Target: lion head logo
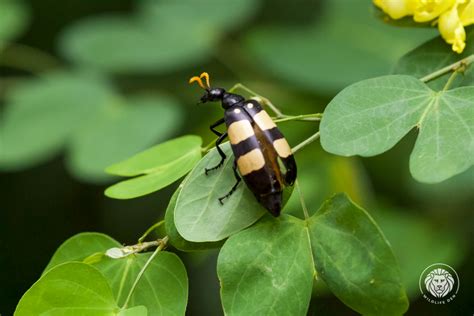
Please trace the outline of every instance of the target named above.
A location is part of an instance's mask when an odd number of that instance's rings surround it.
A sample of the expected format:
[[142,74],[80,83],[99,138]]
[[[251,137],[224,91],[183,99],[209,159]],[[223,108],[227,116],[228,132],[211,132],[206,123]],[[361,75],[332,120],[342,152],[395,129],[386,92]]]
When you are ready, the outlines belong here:
[[452,275],[447,271],[441,268],[437,268],[428,273],[425,279],[425,285],[427,290],[435,297],[440,298],[444,297],[453,289],[454,283],[454,279]]

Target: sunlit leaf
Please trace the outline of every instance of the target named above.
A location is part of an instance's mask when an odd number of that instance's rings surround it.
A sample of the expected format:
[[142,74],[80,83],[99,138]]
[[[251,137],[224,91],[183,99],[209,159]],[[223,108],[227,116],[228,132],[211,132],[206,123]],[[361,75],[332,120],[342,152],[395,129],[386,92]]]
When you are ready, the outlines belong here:
[[158,96],[137,97],[125,100],[112,100],[96,115],[83,124],[74,134],[70,143],[68,161],[68,166],[77,177],[87,180],[103,181],[111,178],[104,171],[107,166],[131,156],[156,142],[162,141],[168,138],[180,127],[179,120],[181,112],[179,107],[175,100],[164,96]]
[[187,174],[199,160],[201,157],[201,147],[202,141],[199,137],[190,135],[174,139],[149,149],[126,160],[118,163],[107,168],[107,172],[120,175],[135,175],[144,174],[144,175],[128,180],[123,181],[109,187],[105,192],[106,195],[113,198],[124,199],[132,198],[148,194],[156,191],[172,183]]
[[[450,47],[440,36],[428,41],[404,55],[397,63],[393,71],[394,73],[411,75],[420,78],[426,76],[435,71],[452,64],[466,57],[474,54],[474,27],[467,31],[466,42],[466,46],[462,54],[454,53]],[[463,86],[468,85],[472,85],[474,81],[474,66],[471,64],[466,70],[463,75],[459,75],[451,85],[451,87]],[[428,83],[429,86],[436,90],[440,90],[447,82],[450,72],[447,73]]]
[[91,233],[86,232],[75,235],[63,242],[59,248],[55,252],[43,273],[45,273],[52,268],[60,264],[71,261],[81,261],[93,254],[97,253],[101,253],[105,254],[105,250],[115,247],[121,247],[122,245],[110,237],[104,234],[91,232]]
[[339,194],[328,200],[314,216],[308,221],[314,259],[318,276],[322,278],[333,293],[348,306],[360,313],[366,315],[401,315],[408,309],[408,300],[402,284],[401,275],[397,262],[387,241],[374,221],[365,211],[353,204],[345,195]]
[[313,25],[301,27],[263,27],[249,34],[245,52],[254,58],[259,67],[263,67],[279,79],[307,89],[323,91],[335,92],[350,84],[360,80],[389,73],[394,62],[403,54],[417,44],[437,34],[435,29],[411,28],[397,28],[381,23],[372,17],[370,11],[371,3],[342,0],[325,1],[324,11],[317,17]]
[[[162,251],[154,258],[140,280],[129,302],[128,306],[136,306],[143,305],[147,307],[149,315],[160,315],[165,314],[184,315],[187,303],[188,291],[188,281],[185,268],[178,256],[172,253]],[[116,259],[106,258],[95,265],[104,275],[110,283],[117,301],[120,305],[124,303],[135,280],[138,274],[150,257],[152,253],[148,253],[133,255],[120,259]]]
[[230,315],[305,315],[310,301],[313,282],[314,268],[307,230],[303,221],[287,215],[283,215],[276,219],[269,216],[250,228],[231,236],[224,245],[219,255],[218,262],[218,274],[221,285],[221,296],[225,314]]
[[127,71],[162,72],[184,67],[203,61],[210,55],[218,40],[226,31],[247,20],[255,11],[258,6],[256,0],[239,0],[228,2],[222,2],[211,0],[202,0],[198,2],[141,1],[136,14],[130,17],[109,15],[109,16],[84,20],[66,30],[61,39],[61,51],[69,58],[77,63],[90,65],[107,70],[121,72]]
[[64,315],[68,314],[81,315],[116,315],[119,309],[116,303],[110,287],[103,275],[95,268],[87,264],[74,262],[59,265],[49,271],[24,294],[16,308],[15,315],[19,316],[42,315]]
[[474,87],[465,87],[436,93],[414,77],[402,75],[393,75],[361,81],[346,88],[333,99],[325,110],[321,125],[321,143],[324,149],[332,153],[347,156],[355,155],[368,156],[377,155],[391,148],[407,133],[416,126],[420,130],[418,138],[410,158],[410,171],[416,180],[430,183],[442,181],[469,168],[474,160],[474,107],[471,106],[474,99]]
[[196,242],[219,241],[249,226],[264,214],[265,210],[257,201],[255,197],[242,182],[232,196],[224,201],[222,206],[217,199],[227,194],[235,183],[232,168],[233,155],[228,142],[221,146],[228,157],[221,168],[205,175],[204,169],[215,165],[220,161],[220,157],[215,148],[208,153],[194,168],[184,182],[178,197],[174,214],[176,227],[180,235],[187,240]]
[[198,243],[185,240],[179,233],[176,228],[174,220],[174,211],[176,206],[176,202],[178,195],[181,192],[179,187],[174,193],[171,198],[166,211],[165,219],[165,223],[166,233],[169,238],[169,242],[176,248],[182,251],[196,251],[214,248],[216,248],[223,244],[221,242],[200,242]]
[[[169,313],[175,315],[184,315],[187,302],[188,288],[188,282],[185,268],[178,256],[161,250],[152,261],[140,280],[129,302],[128,307],[145,305],[149,315],[156,315]],[[152,254],[149,252],[131,255],[120,259],[114,259],[104,256],[100,260],[94,261],[91,265],[98,268],[110,285],[113,295],[119,306],[123,305],[136,278],[141,270]],[[52,269],[59,264],[72,261],[82,261],[96,253],[105,253],[109,248],[121,246],[118,242],[105,235],[97,233],[82,233],[72,237],[62,244],[55,253],[46,270]]]
[[145,306],[137,306],[125,310],[121,310],[118,316],[147,316],[148,314],[148,312]]

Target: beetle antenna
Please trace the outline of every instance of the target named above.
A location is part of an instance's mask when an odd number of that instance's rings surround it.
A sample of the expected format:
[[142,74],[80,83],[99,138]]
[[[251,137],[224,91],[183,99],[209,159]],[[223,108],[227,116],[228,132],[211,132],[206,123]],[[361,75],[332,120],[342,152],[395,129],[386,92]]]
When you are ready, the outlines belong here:
[[[189,84],[192,84],[193,82],[197,82],[201,88],[205,90],[209,90],[210,88],[209,74],[207,72],[203,72],[200,76],[194,76],[189,80]],[[203,76],[205,78],[206,86],[202,81]]]
[[201,72],[200,78],[203,78],[204,77],[206,81],[207,88],[210,89],[210,83],[209,74],[207,72],[203,72],[202,74]]

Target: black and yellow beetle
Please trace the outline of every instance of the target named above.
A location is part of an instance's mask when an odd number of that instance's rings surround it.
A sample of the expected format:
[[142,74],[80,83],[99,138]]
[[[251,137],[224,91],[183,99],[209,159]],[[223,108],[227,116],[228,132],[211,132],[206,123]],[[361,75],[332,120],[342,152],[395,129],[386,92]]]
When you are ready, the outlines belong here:
[[[220,101],[225,112],[224,117],[210,126],[211,131],[217,135],[216,148],[221,157],[221,161],[215,166],[205,170],[205,174],[222,166],[226,158],[225,154],[219,146],[226,137],[228,137],[235,157],[233,167],[236,183],[227,194],[219,199],[220,204],[234,192],[243,177],[245,182],[260,203],[274,216],[279,216],[282,208],[282,195],[284,187],[293,185],[297,173],[296,163],[289,144],[268,114],[256,100],[246,100],[243,96],[227,92],[221,88],[211,88],[209,82],[209,75],[205,72],[198,76],[190,78],[189,83],[197,82],[206,92],[201,98],[201,103]],[[214,128],[224,123],[227,127],[227,131],[222,134]],[[206,85],[201,81],[205,79]]]

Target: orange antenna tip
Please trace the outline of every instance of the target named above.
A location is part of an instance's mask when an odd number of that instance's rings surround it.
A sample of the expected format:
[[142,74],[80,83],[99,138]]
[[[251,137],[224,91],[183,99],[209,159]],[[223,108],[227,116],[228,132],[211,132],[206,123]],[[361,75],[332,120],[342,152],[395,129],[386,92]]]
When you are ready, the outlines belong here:
[[210,83],[209,74],[207,72],[203,72],[199,77],[202,79],[204,77],[206,81],[207,88],[210,88]]
[[207,89],[204,85],[200,77],[196,76],[193,76],[191,79],[190,77],[189,84],[195,83],[193,82],[197,82],[201,88],[205,89],[205,90]]

